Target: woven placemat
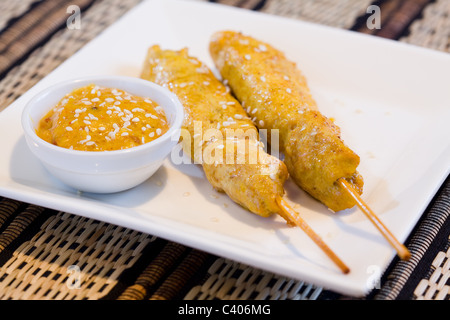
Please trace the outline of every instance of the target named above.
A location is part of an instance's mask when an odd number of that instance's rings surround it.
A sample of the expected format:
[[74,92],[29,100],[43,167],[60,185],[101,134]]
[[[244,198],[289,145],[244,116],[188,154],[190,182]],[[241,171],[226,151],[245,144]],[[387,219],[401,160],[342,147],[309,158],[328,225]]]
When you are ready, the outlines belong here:
[[[77,3],[71,0],[65,0],[65,6],[59,1],[61,6],[59,12],[54,14],[59,16],[60,30],[53,34],[54,30],[44,30],[40,28],[42,35],[39,37],[44,39],[50,37],[45,44],[34,49],[26,58],[23,62],[14,66],[4,77],[0,83],[0,111],[16,100],[19,96],[25,92],[59,65],[71,56],[88,42],[93,39],[102,31],[112,24],[130,9],[140,2],[140,0],[109,0],[95,1],[89,9],[82,13],[82,29],[71,29],[65,28],[66,24],[66,20],[69,16],[66,11],[67,6]],[[27,19],[33,21],[28,24],[36,23],[42,16],[32,11],[27,13],[29,15],[20,20]],[[5,33],[0,33],[0,41],[3,42],[2,38]],[[88,2],[82,0],[84,5],[87,6]],[[57,2],[55,1],[43,1],[46,2]]]
[[[180,299],[193,300],[216,299],[247,299],[310,300],[347,298],[300,281],[296,281],[190,248],[117,226],[4,198],[0,202],[0,299]],[[65,25],[68,14],[41,30],[39,35],[20,38],[13,49],[21,58],[7,56],[9,65],[0,82],[0,110],[6,107],[126,12],[141,0],[93,0],[81,2],[83,29],[68,30]],[[448,221],[448,209],[448,181],[410,239],[413,258],[407,265],[395,260],[385,275],[385,285],[370,296],[377,299],[448,299]],[[306,0],[302,1],[268,0],[221,0],[216,2],[337,27],[356,30],[366,18],[365,12],[371,1],[356,1]],[[428,4],[422,0],[411,12],[419,18],[409,26],[414,17],[405,18],[405,30],[395,31],[395,36],[404,35],[399,40],[448,52],[448,20],[450,9],[446,0],[437,0]],[[0,23],[0,40],[10,30],[26,30],[27,24],[39,17],[39,7],[48,1],[41,0],[18,2],[2,0],[0,10],[4,9]],[[446,243],[434,244],[437,235],[447,233]],[[60,13],[75,1],[61,0]],[[420,262],[425,261],[424,272],[416,272]],[[392,1],[377,1],[376,4],[393,6]],[[415,274],[417,278],[410,286],[410,276]],[[19,43],[27,45],[21,49]]]
[[0,1],[0,13],[1,11],[0,20],[0,31],[2,31],[8,23],[13,19],[20,16],[28,10],[33,3],[37,3],[37,1],[35,0],[8,1],[7,1],[3,0],[4,1]]
[[[0,272],[0,299],[100,299],[118,284],[118,277],[127,269],[134,265],[141,256],[148,243],[154,240],[152,236],[136,232],[128,229],[81,217],[59,212],[49,217],[40,227],[30,240],[23,242],[3,265]],[[30,222],[43,212],[43,208],[30,205],[26,210],[20,213],[15,218],[15,225],[25,229],[28,225],[18,219],[28,212]]]
[[325,25],[333,27],[349,29],[353,26],[358,17],[365,13],[368,7],[374,0],[350,0],[346,1],[324,0],[307,0],[303,1],[281,0],[268,0],[264,5],[260,11],[272,14],[295,19],[300,19],[306,21]]
[[445,52],[450,52],[450,1],[446,0],[436,0],[431,3],[424,9],[421,17],[412,23],[406,35],[400,38],[400,41],[428,48]]

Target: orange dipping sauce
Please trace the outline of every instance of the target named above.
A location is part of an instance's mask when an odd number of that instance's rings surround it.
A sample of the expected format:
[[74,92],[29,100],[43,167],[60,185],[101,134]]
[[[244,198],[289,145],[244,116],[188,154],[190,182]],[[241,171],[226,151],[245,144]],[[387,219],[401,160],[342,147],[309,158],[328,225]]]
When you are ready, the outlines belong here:
[[147,98],[134,96],[122,90],[102,87],[93,84],[75,90],[67,95],[50,111],[40,120],[38,128],[36,132],[39,137],[48,142],[58,146],[74,150],[89,151],[109,151],[125,149],[141,145],[154,140],[168,131],[169,127],[163,108],[153,101]]

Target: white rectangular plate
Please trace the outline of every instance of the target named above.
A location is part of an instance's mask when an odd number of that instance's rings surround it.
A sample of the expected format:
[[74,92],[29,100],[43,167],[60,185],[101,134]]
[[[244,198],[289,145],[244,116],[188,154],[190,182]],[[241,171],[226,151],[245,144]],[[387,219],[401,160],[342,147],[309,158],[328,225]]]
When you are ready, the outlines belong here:
[[405,240],[449,172],[450,164],[450,132],[448,124],[450,117],[450,55],[355,33],[219,5],[187,1],[164,0],[160,1],[144,1],[60,66],[0,114],[0,195],[112,223],[158,236],[292,278],[303,280],[342,293],[357,296],[368,294],[396,253],[357,208],[334,214],[300,190],[290,181],[286,182],[287,197],[304,218],[352,270],[345,276],[299,228],[288,228],[280,217],[263,218],[246,211],[229,200],[227,196],[215,192],[204,177],[201,168],[191,164],[175,165],[168,159],[160,170],[145,183],[129,191],[108,195],[78,193],[58,182],[47,173],[26,147],[20,121],[21,112],[26,102],[39,91],[54,83],[79,76],[102,74],[138,76],[148,47],[154,44],[170,49],[189,48],[191,54],[201,59],[214,69],[208,50],[208,42],[213,32],[225,29],[238,30],[270,43],[284,51],[289,58],[295,61],[308,78],[309,84],[321,110],[341,127],[343,139],[361,156],[360,171],[365,179],[364,199],[401,241]]

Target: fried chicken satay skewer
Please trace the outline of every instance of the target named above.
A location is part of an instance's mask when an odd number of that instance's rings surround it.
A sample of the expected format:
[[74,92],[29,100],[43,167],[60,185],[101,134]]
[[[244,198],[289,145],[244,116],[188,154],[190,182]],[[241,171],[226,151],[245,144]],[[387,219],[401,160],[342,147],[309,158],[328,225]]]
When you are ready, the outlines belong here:
[[306,79],[296,67],[295,63],[288,60],[283,53],[268,44],[237,32],[223,31],[213,34],[210,44],[210,52],[216,66],[221,74],[259,129],[278,130],[280,149],[284,154],[284,161],[292,178],[301,188],[335,212],[349,208],[358,204],[374,223],[386,239],[392,244],[402,259],[409,258],[409,252],[380,222],[373,212],[363,203],[360,197],[363,187],[363,179],[357,170],[360,159],[340,138],[340,129],[331,121],[320,113],[307,85]]
[[185,109],[185,120],[182,128],[187,131],[188,137],[182,134],[182,148],[197,163],[201,164],[206,177],[215,189],[225,193],[234,201],[255,214],[265,217],[278,213],[291,225],[298,225],[328,256],[345,274],[350,270],[324,242],[298,215],[283,198],[284,192],[283,184],[288,177],[286,166],[282,161],[266,153],[259,142],[257,130],[237,100],[230,94],[228,89],[216,78],[207,66],[194,57],[189,56],[186,49],[178,51],[164,50],[156,45],[149,48],[141,76],[141,78],[151,81],[168,88],[179,98]]

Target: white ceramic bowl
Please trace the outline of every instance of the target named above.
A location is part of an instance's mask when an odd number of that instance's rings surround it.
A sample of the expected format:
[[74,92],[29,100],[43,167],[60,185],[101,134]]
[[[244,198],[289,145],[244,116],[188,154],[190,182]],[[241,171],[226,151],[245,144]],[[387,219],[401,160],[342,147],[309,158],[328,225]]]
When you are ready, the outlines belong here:
[[[109,193],[121,191],[134,187],[148,179],[161,165],[178,141],[184,116],[183,108],[176,96],[166,89],[148,81],[137,78],[118,76],[92,76],[56,84],[44,90],[31,99],[24,108],[21,119],[26,141],[33,154],[39,159],[49,172],[66,184],[80,191],[100,193]],[[35,132],[40,119],[66,95],[75,89],[90,84],[120,89],[135,95],[149,98],[156,102],[164,109],[170,128],[165,134],[151,142],[139,146],[117,151],[102,151],[96,152],[72,150],[54,145],[39,138]]]

